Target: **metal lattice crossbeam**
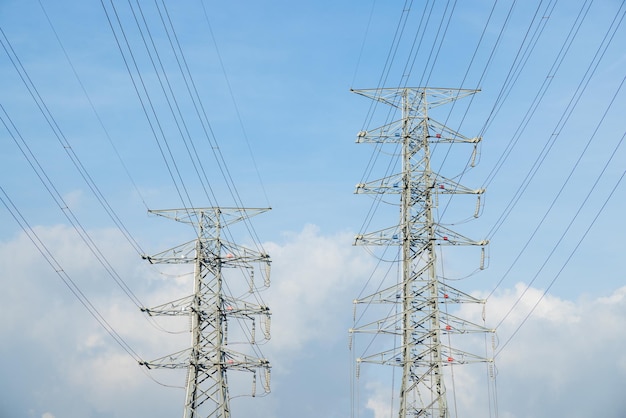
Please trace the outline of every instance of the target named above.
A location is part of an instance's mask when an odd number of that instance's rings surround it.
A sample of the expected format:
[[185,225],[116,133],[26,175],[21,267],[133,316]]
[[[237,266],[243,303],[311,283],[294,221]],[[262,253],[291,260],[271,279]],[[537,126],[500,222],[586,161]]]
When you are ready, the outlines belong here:
[[[361,355],[357,359],[357,378],[362,363],[373,363],[403,368],[399,403],[399,418],[426,416],[444,418],[449,416],[443,373],[443,368],[450,365],[489,361],[443,342],[443,336],[489,332],[493,331],[447,312],[442,307],[449,303],[485,303],[444,283],[436,272],[436,249],[440,246],[487,246],[487,240],[473,240],[435,221],[434,212],[437,196],[459,194],[478,195],[478,206],[484,189],[470,189],[431,170],[431,144],[470,144],[475,148],[482,138],[468,138],[429,117],[429,110],[475,93],[478,90],[419,87],[415,88],[385,88],[352,90],[356,93],[401,110],[402,118],[372,130],[358,132],[357,143],[390,144],[401,149],[398,162],[401,172],[357,185],[355,193],[399,196],[400,223],[372,232],[361,232],[355,239],[355,245],[382,246],[397,246],[400,252],[401,278],[398,283],[355,300],[355,324],[349,334],[369,334],[390,336],[396,340],[393,348]],[[367,307],[373,304],[390,304],[395,306],[386,317],[365,321],[362,315],[356,316],[356,307],[361,304]]]
[[252,373],[253,377],[253,397],[256,392],[257,373],[261,371],[264,392],[269,392],[270,364],[268,360],[248,353],[233,351],[228,345],[228,322],[232,319],[247,325],[243,333],[251,347],[257,345],[256,324],[260,322],[263,326],[261,340],[270,339],[270,311],[268,307],[230,296],[225,290],[225,269],[239,268],[250,283],[250,295],[255,292],[254,276],[255,266],[264,266],[260,270],[265,286],[269,285],[269,268],[271,261],[267,254],[237,245],[224,239],[222,229],[268,209],[224,208],[212,207],[150,211],[151,213],[194,226],[197,232],[196,239],[151,256],[142,256],[151,263],[180,264],[194,264],[194,289],[191,295],[151,308],[142,308],[148,315],[189,316],[191,324],[191,347],[150,362],[141,362],[147,368],[187,369],[186,394],[183,418],[230,418],[230,401],[226,375],[229,370]]

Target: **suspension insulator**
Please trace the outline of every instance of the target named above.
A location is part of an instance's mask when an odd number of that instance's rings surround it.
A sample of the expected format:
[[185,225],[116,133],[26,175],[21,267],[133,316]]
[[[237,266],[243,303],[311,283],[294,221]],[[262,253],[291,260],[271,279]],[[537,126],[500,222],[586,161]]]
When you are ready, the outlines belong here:
[[267,264],[266,262],[265,272],[264,283],[265,287],[269,287],[270,285],[270,280],[271,266],[269,262]]
[[269,393],[270,391],[271,373],[269,368],[267,368],[265,372],[265,382],[264,389],[266,393]]
[[254,291],[254,269],[250,269],[250,273],[249,288],[249,293],[253,293]]
[[255,344],[256,325],[256,322],[253,318],[252,322],[251,331],[251,339],[250,343],[253,344]]
[[474,145],[474,148],[472,153],[470,165],[471,167],[475,167],[477,155],[477,145]]
[[476,206],[474,216],[474,218],[478,218],[480,214],[481,200],[481,196],[479,195],[478,194],[477,199]]
[[485,249],[483,246],[481,249],[480,270],[484,270],[485,268]]
[[266,318],[265,323],[264,334],[265,338],[269,340],[271,337],[270,329],[271,327],[271,317],[268,315]]
[[256,380],[256,372],[253,373],[252,382],[252,387],[251,396],[254,397],[256,396],[256,385],[257,387]]

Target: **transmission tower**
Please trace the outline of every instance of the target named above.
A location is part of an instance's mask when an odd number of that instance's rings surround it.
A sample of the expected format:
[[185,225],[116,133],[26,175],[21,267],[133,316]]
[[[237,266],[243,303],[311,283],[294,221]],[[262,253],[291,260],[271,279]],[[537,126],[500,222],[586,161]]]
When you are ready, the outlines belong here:
[[[141,309],[150,315],[189,316],[191,325],[191,347],[150,362],[141,363],[148,368],[187,369],[186,394],[183,418],[230,418],[230,404],[227,370],[245,371],[252,374],[252,396],[256,396],[257,377],[261,383],[265,393],[269,393],[270,375],[270,365],[267,359],[258,357],[257,343],[270,338],[270,312],[267,306],[254,304],[228,294],[232,288],[241,288],[242,276],[250,298],[258,292],[254,279],[256,270],[260,271],[265,287],[269,287],[270,259],[267,254],[249,249],[227,241],[224,236],[225,228],[269,209],[253,209],[208,207],[200,208],[149,211],[154,214],[192,225],[198,233],[196,239],[152,256],[142,256],[151,263],[180,264],[194,264],[194,289],[191,295],[151,308]],[[254,354],[238,352],[229,348],[229,322],[234,320],[243,326],[240,334],[250,346]],[[226,282],[226,269],[236,269],[243,274],[235,278],[240,283]],[[262,328],[262,335],[258,342],[256,335],[257,323]]]
[[[434,214],[440,195],[461,194],[476,195],[478,200],[474,216],[478,216],[483,189],[470,189],[431,170],[431,145],[463,143],[473,145],[472,166],[480,138],[467,138],[429,117],[428,110],[473,94],[478,90],[427,88],[381,88],[377,89],[352,90],[356,93],[401,110],[401,119],[372,130],[359,132],[356,143],[391,144],[401,148],[401,172],[389,175],[381,179],[356,185],[356,193],[379,195],[396,194],[400,196],[400,224],[373,232],[358,234],[355,240],[355,245],[400,246],[401,278],[392,286],[355,300],[355,325],[350,331],[352,348],[352,334],[363,333],[378,335],[391,335],[397,343],[391,348],[375,353],[366,352],[356,359],[356,377],[359,378],[361,363],[372,363],[402,368],[399,398],[395,400],[400,418],[413,417],[427,417],[448,418],[450,414],[447,401],[444,368],[463,363],[491,361],[453,347],[445,336],[475,332],[490,332],[494,331],[448,313],[448,303],[485,303],[451,286],[436,271],[437,259],[436,246],[467,245],[481,247],[481,269],[484,268],[484,247],[488,241],[474,241],[438,223]],[[357,305],[392,304],[391,315],[361,325],[356,319]]]

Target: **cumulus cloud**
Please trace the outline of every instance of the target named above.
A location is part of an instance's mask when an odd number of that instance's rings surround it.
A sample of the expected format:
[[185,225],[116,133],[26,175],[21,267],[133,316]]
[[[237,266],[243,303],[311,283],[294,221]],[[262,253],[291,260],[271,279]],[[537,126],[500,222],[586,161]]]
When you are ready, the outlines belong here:
[[[490,405],[498,404],[499,416],[510,418],[545,418],[557,416],[580,417],[596,416],[600,410],[603,416],[616,418],[626,416],[626,402],[622,395],[626,374],[626,355],[621,348],[626,345],[626,287],[620,288],[608,295],[597,297],[582,296],[576,300],[568,300],[549,294],[545,295],[532,314],[520,328],[521,323],[544,293],[542,289],[530,288],[520,282],[511,289],[505,289],[491,297],[487,304],[487,325],[493,326],[509,312],[519,298],[518,303],[498,328],[495,340],[495,353],[502,349],[495,359],[495,368],[491,369],[487,364],[465,365],[447,368],[445,377],[449,408],[460,416],[489,416]],[[380,389],[381,382],[376,380],[376,385],[362,383],[361,393],[373,417],[389,416],[390,396]],[[492,357],[491,339],[461,336],[453,340],[453,345],[459,346],[467,338],[463,348],[486,357]],[[463,305],[456,314],[478,323],[483,323],[482,310]],[[377,379],[375,370],[365,379]],[[517,334],[504,346],[518,328]]]
[[[2,373],[0,381],[8,391],[0,402],[0,415],[16,417],[117,417],[152,414],[178,415],[182,408],[183,391],[159,385],[149,378],[174,386],[182,386],[185,372],[151,372],[149,376],[94,322],[23,235],[0,244],[0,264],[5,268],[0,279],[4,292],[4,315],[0,316]],[[352,233],[323,234],[313,225],[283,236],[282,241],[263,244],[273,260],[272,287],[263,295],[273,314],[271,341],[261,348],[273,365],[273,393],[264,399],[234,400],[233,411],[259,412],[268,417],[348,416],[350,407],[350,356],[347,347],[353,300],[374,267],[372,258],[361,248],[352,247]],[[626,404],[622,395],[626,374],[626,356],[622,349],[626,344],[626,286],[601,297],[584,296],[572,301],[548,293],[515,337],[496,358],[499,416],[511,418],[567,416],[574,417],[594,416],[600,410],[605,417],[626,417]],[[188,323],[159,321],[161,327],[181,334],[164,333],[153,326],[84,253],[72,230],[62,225],[36,229],[67,270],[116,330],[148,361],[189,346]],[[123,239],[109,230],[92,231],[114,265],[146,304],[158,304],[191,292],[190,278],[176,270],[163,275],[124,249]],[[460,416],[488,416],[486,393],[488,382],[485,367],[456,366],[454,387],[447,374],[447,389]],[[498,329],[500,349],[544,292],[520,284],[491,296],[487,306],[487,323],[493,326],[524,292],[524,297]],[[392,405],[389,387],[374,366],[362,367],[360,408],[363,417],[384,417]],[[458,314],[481,324],[482,312],[463,305]],[[471,343],[484,352],[484,340]]]
[[371,259],[365,255],[361,249],[352,247],[353,234],[341,233],[330,236],[321,235],[318,228],[309,224],[301,232],[287,234],[285,243],[269,243],[264,245],[274,260],[273,281],[272,287],[267,297],[274,312],[274,331],[273,344],[282,352],[294,352],[313,340],[318,342],[332,340],[337,334],[346,333],[348,316],[344,318],[340,316],[350,312],[354,286],[363,281],[372,268]]
[[[495,360],[499,370],[500,405],[511,417],[554,416],[586,417],[595,415],[601,410],[604,417],[626,417],[626,402],[621,394],[626,377],[626,354],[620,348],[626,346],[626,288],[621,287],[609,295],[595,298],[583,297],[576,301],[566,300],[549,295],[542,300],[533,314]],[[519,311],[504,322],[500,329],[501,339],[508,338],[520,324],[521,317],[527,313],[543,292],[538,289],[530,289],[520,305]],[[515,289],[495,297],[492,305],[500,315],[504,307],[510,306],[521,294],[525,286],[517,285]]]

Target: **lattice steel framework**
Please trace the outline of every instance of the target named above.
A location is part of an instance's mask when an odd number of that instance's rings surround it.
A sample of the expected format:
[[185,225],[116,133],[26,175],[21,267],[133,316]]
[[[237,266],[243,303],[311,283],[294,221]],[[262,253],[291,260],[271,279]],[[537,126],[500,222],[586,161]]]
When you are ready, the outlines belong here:
[[[258,289],[254,281],[254,272],[259,264],[264,268],[259,270],[263,278],[263,286],[269,286],[270,259],[267,254],[249,249],[227,241],[224,237],[224,228],[269,209],[255,209],[211,207],[149,211],[154,214],[192,225],[198,231],[196,239],[152,256],[144,256],[150,263],[183,264],[194,263],[194,289],[192,295],[152,308],[141,309],[150,315],[190,316],[192,344],[188,349],[142,364],[149,368],[187,368],[186,395],[183,418],[198,418],[205,417],[230,418],[230,404],[227,371],[232,370],[251,372],[253,383],[252,396],[256,395],[257,373],[261,372],[259,378],[265,392],[269,392],[270,376],[270,364],[266,359],[232,350],[228,345],[228,322],[234,319],[246,325],[243,330],[249,343],[254,346],[259,342],[270,338],[270,312],[268,307],[251,303],[245,300],[227,295],[224,273],[226,268],[238,268],[248,282],[250,296]],[[256,332],[257,322],[261,325],[263,337],[257,341]]]
[[485,241],[474,241],[435,222],[433,211],[438,201],[438,194],[466,194],[478,196],[476,216],[484,190],[468,188],[431,170],[431,143],[465,143],[473,146],[474,158],[480,138],[467,138],[429,117],[428,110],[473,94],[476,90],[426,88],[391,88],[352,90],[356,93],[399,109],[403,115],[401,119],[372,130],[359,132],[356,143],[394,144],[401,147],[402,171],[377,180],[356,185],[356,193],[373,194],[396,194],[400,196],[401,217],[400,224],[374,232],[356,236],[355,245],[401,246],[402,279],[396,284],[355,301],[355,312],[359,304],[396,304],[395,313],[367,324],[355,323],[349,334],[363,333],[391,335],[402,340],[392,348],[372,354],[366,353],[357,359],[356,371],[358,379],[361,363],[371,363],[402,367],[402,373],[398,409],[400,418],[424,416],[442,418],[450,416],[444,380],[444,367],[456,364],[491,361],[453,347],[443,342],[443,336],[450,334],[494,331],[447,313],[443,306],[452,303],[485,303],[448,285],[436,272],[436,245],[460,245],[481,246],[483,261]]

